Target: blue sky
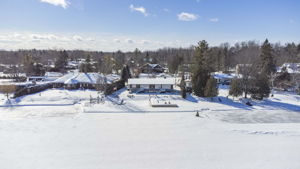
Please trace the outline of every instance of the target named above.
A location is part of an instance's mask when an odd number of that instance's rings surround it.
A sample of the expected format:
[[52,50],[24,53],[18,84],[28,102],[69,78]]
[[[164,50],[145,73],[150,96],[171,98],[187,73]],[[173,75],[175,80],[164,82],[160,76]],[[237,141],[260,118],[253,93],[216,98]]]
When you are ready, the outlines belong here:
[[205,39],[212,45],[218,45],[224,42],[229,42],[233,44],[240,41],[251,40],[263,41],[266,37],[272,42],[281,42],[282,44],[293,41],[300,42],[300,1],[295,0],[178,0],[0,0],[0,18],[2,22],[0,29],[0,49],[36,48],[40,49],[57,48],[114,51],[119,49],[125,51],[132,50],[136,48],[144,50],[151,50],[163,47],[187,47],[191,45],[195,45],[199,40]]

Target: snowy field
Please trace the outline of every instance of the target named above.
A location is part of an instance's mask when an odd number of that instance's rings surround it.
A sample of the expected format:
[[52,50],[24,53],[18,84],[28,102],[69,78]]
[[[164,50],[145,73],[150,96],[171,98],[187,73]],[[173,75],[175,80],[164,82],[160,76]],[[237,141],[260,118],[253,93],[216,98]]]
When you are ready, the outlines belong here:
[[[97,169],[101,168],[126,169],[159,168],[182,169],[254,169],[258,168],[267,169],[300,169],[300,97],[292,93],[275,93],[275,97],[259,102],[253,102],[254,106],[249,107],[237,100],[233,101],[231,97],[227,98],[228,89],[220,89],[220,102],[217,98],[213,101],[190,96],[185,100],[176,94],[169,95],[165,94],[158,95],[140,94],[129,94],[126,90],[122,90],[98,103],[97,98],[99,94],[95,91],[87,90],[72,91],[53,89],[12,100],[9,104],[1,93],[0,97],[0,169]],[[179,106],[172,108],[154,108],[150,106],[149,101],[150,97],[169,101]],[[200,118],[195,117],[195,110],[200,111]],[[90,98],[95,99],[91,105]]]

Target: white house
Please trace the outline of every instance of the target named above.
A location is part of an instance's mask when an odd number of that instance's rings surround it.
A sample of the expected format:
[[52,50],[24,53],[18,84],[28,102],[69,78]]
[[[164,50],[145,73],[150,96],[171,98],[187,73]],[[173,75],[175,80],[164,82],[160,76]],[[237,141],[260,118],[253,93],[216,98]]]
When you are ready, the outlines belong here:
[[235,76],[230,74],[226,74],[221,72],[215,72],[213,75],[214,79],[215,78],[219,84],[230,84],[231,80],[235,78]]
[[285,68],[287,72],[292,74],[296,74],[300,73],[300,63],[284,63],[283,65],[277,68],[277,72],[279,73],[283,71],[284,67]]
[[164,92],[164,91],[168,92],[173,91],[175,84],[175,78],[131,78],[133,79],[128,79],[128,89],[131,91],[144,91],[155,92],[159,91]]
[[53,82],[53,87],[57,88],[58,87],[64,87],[68,89],[74,89],[81,88],[94,89],[97,84],[101,84],[104,79],[106,79],[106,83],[109,84],[111,84],[119,80],[120,78],[120,76],[116,75],[105,75],[97,73],[69,73],[54,81]]
[[27,81],[34,81],[38,82],[47,81],[53,81],[63,76],[63,74],[59,72],[46,72],[44,76],[31,76],[27,77]]

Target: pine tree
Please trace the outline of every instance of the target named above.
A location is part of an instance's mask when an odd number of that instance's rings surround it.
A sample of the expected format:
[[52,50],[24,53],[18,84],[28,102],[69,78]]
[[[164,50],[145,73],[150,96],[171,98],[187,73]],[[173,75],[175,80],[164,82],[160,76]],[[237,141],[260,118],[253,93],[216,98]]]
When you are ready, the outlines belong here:
[[209,79],[210,75],[209,69],[207,66],[206,59],[209,48],[207,43],[205,40],[198,42],[198,45],[195,50],[194,63],[192,74],[192,86],[194,94],[200,97],[205,97],[204,92],[207,81]]
[[68,63],[68,53],[64,50],[62,51],[61,51],[55,63],[55,68],[59,71],[64,73],[65,71],[66,73],[66,67]]
[[86,60],[84,66],[84,71],[85,73],[92,72],[93,72],[93,68],[91,62],[91,56],[89,53],[86,58]]
[[265,73],[259,73],[254,80],[254,87],[250,90],[251,96],[251,97],[255,99],[262,100],[264,98],[269,97],[271,91],[269,86],[268,75]]
[[273,49],[271,45],[268,40],[269,39],[266,39],[261,48],[261,53],[260,57],[261,61],[261,72],[263,72],[269,76],[276,71],[276,67],[273,54]]
[[242,95],[243,93],[241,85],[238,79],[236,78],[232,80],[231,83],[229,93],[229,95],[232,95],[233,97],[237,97]]
[[131,76],[130,70],[128,65],[125,65],[122,70],[121,75],[121,79],[124,83],[129,81],[127,80],[132,77]]
[[204,95],[205,93],[205,97],[216,97],[218,94],[218,87],[217,82],[215,78],[211,76],[207,81],[205,88]]

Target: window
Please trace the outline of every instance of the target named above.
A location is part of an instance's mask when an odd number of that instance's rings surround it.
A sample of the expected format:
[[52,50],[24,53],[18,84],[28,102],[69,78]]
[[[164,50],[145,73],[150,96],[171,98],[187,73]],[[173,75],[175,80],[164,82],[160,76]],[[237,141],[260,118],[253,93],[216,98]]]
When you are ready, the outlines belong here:
[[138,84],[137,83],[136,88],[140,88],[140,84]]
[[150,90],[151,89],[155,89],[155,85],[149,85]]

